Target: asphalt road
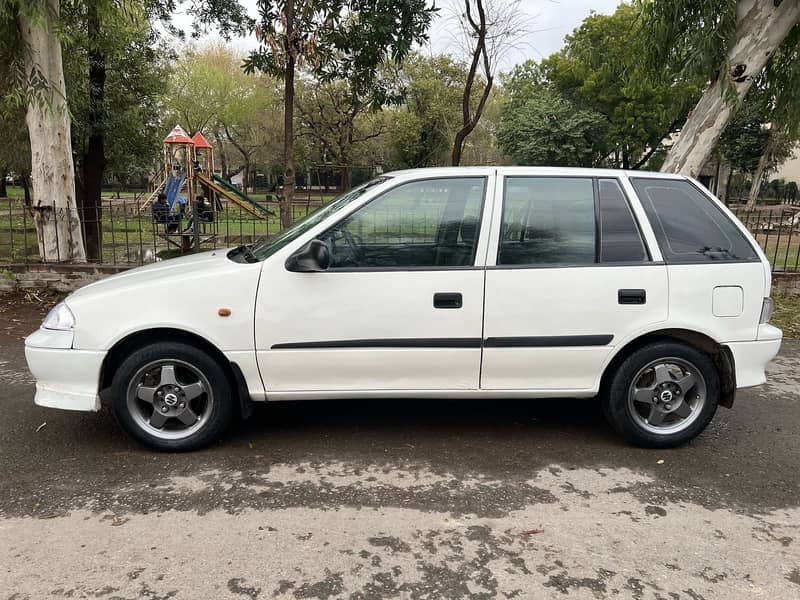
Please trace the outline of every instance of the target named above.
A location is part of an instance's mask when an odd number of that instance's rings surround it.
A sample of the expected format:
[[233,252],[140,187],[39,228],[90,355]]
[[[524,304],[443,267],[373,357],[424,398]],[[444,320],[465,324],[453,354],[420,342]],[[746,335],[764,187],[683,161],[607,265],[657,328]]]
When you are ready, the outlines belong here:
[[40,310],[0,304],[0,599],[79,598],[159,599],[274,598],[620,598],[678,600],[750,598],[800,599],[800,343],[787,343],[772,366],[770,384],[740,393],[734,410],[720,409],[710,428],[687,448],[650,452],[625,446],[606,426],[596,403],[590,401],[472,402],[331,402],[264,405],[213,449],[186,455],[153,454],[127,439],[108,412],[82,415],[34,407],[33,386],[24,364],[21,337],[37,325]]

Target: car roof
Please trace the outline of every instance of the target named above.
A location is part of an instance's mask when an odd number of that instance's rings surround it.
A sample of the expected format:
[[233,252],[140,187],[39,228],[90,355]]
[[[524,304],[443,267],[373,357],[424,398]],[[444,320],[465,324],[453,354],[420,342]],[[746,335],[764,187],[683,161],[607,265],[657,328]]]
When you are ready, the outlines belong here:
[[673,179],[685,179],[684,175],[650,171],[626,170],[599,168],[528,166],[463,166],[459,167],[439,167],[411,169],[388,172],[383,175],[392,177],[412,179],[416,178],[453,176],[484,175],[496,173],[500,175],[561,176],[606,177],[634,176]]

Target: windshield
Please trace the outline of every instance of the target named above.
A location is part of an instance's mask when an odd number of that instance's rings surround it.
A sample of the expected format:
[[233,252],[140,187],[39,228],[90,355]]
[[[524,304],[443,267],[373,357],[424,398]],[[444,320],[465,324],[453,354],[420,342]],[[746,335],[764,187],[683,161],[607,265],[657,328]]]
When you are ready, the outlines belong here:
[[387,176],[381,176],[357,187],[338,197],[328,204],[308,215],[274,237],[256,242],[251,249],[253,256],[258,260],[264,260],[321,222],[330,215],[358,198],[371,188],[381,184],[391,178]]

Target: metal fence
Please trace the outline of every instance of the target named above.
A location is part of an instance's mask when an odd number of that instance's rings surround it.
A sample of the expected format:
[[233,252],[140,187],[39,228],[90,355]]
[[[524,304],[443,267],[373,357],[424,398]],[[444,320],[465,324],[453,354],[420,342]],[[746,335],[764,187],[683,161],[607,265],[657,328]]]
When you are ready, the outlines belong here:
[[800,209],[780,208],[758,209],[748,211],[743,208],[737,208],[732,211],[752,234],[764,251],[770,262],[774,272],[800,272]]
[[[121,199],[104,200],[98,219],[93,210],[90,217],[65,209],[47,213],[47,218],[54,222],[78,219],[87,248],[88,262],[106,265],[135,266],[190,253],[251,243],[261,238],[275,235],[281,229],[278,206],[274,203],[268,206],[269,212],[260,216],[226,201],[218,203],[195,219],[191,208],[183,214],[156,215],[149,206],[142,208],[140,199]],[[0,203],[0,265],[52,262],[65,262],[68,240],[55,240],[54,250],[48,260],[42,260],[37,237],[37,227],[32,210],[16,199],[2,199]],[[294,219],[301,218],[317,207],[306,202],[294,206]],[[91,235],[99,229],[100,235]],[[93,245],[91,239],[98,239]]]
[[[275,235],[281,229],[278,206],[275,202],[268,205],[271,214],[257,216],[228,201],[215,204],[211,214],[194,219],[191,210],[181,218],[173,217],[166,220],[155,218],[150,207],[142,208],[139,198],[104,200],[100,219],[83,218],[80,223],[86,240],[86,229],[93,230],[98,223],[102,237],[88,261],[105,265],[134,266],[195,252],[244,244]],[[738,207],[733,211],[753,235],[767,255],[775,272],[800,272],[800,210],[789,208],[757,209],[751,212]],[[0,265],[46,262],[40,257],[36,224],[31,211],[20,199],[0,199]],[[321,202],[299,202],[293,207],[295,220],[320,207]],[[55,219],[74,219],[80,216],[62,211],[50,216]],[[63,262],[58,243],[52,262]]]

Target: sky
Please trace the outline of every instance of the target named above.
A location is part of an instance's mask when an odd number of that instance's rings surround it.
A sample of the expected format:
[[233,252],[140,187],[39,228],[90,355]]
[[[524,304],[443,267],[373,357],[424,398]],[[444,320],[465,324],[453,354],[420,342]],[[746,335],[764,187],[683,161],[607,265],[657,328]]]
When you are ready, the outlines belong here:
[[[530,32],[515,44],[516,48],[508,52],[499,65],[499,71],[508,71],[515,65],[531,58],[537,60],[547,56],[560,49],[563,44],[565,35],[569,34],[592,11],[605,14],[612,13],[619,4],[621,0],[521,0],[520,5]],[[451,5],[458,0],[437,0],[436,5],[441,7],[440,14],[433,23],[429,32],[430,40],[429,48],[422,50],[434,53],[456,52],[453,37],[449,32],[453,29]],[[232,45],[243,50],[253,49],[257,45],[253,36],[231,40]],[[252,17],[257,17],[256,0],[239,0],[247,8]],[[188,29],[190,22],[185,15],[177,14],[174,23],[180,27]],[[218,38],[212,34],[202,39],[212,40]]]

